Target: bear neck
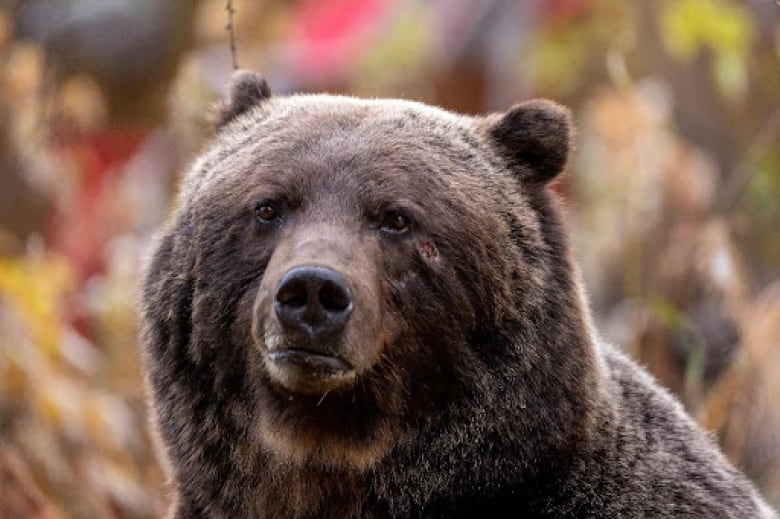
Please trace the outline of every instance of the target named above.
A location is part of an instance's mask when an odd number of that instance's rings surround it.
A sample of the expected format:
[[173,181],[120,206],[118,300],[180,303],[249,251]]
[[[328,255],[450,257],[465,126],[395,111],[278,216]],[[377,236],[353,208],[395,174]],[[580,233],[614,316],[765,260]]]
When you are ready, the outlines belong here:
[[550,473],[545,454],[563,466],[570,452],[585,450],[596,441],[597,416],[605,398],[603,361],[578,265],[574,257],[559,197],[548,188],[541,188],[530,197],[531,209],[538,215],[542,236],[548,251],[546,261],[548,272],[544,284],[544,302],[522,311],[513,334],[517,365],[520,369],[513,381],[520,396],[521,406],[516,417],[537,448],[534,456],[543,472]]

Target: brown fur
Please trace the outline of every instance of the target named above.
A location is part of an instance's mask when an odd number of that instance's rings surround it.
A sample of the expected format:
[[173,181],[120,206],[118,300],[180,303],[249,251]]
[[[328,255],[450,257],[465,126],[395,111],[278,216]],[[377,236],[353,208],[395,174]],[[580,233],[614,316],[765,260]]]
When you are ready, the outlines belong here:
[[[572,517],[657,515],[747,517],[759,515],[760,501],[674,401],[631,362],[595,338],[554,195],[545,186],[567,162],[571,131],[567,110],[545,100],[518,105],[506,114],[473,119],[411,102],[320,96],[272,97],[257,77],[242,73],[218,116],[220,132],[186,177],[176,213],[164,230],[147,270],[142,305],[145,371],[158,430],[176,494],[172,517],[464,517],[509,510],[519,516]],[[296,365],[277,364],[271,354],[309,340],[280,325],[273,301],[281,278],[297,266],[313,264],[340,272],[352,296],[352,314],[338,337],[312,346],[350,367],[339,374],[300,371]],[[258,221],[252,214],[257,205],[274,207],[274,220]],[[407,217],[408,229],[397,233],[389,224],[398,213]]]

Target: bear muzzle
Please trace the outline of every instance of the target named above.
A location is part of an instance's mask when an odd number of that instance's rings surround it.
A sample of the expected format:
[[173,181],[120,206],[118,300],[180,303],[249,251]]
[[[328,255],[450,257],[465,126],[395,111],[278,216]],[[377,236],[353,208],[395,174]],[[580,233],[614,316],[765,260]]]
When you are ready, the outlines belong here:
[[273,297],[273,312],[282,340],[267,342],[266,364],[272,378],[290,390],[306,393],[323,392],[351,382],[355,376],[354,368],[341,352],[344,331],[352,314],[353,306],[352,292],[343,276],[335,269],[320,265],[301,265],[289,269],[280,279]]
[[313,222],[300,217],[297,225],[287,230],[279,239],[265,271],[255,299],[252,332],[256,344],[263,354],[265,366],[272,382],[294,392],[321,393],[335,389],[348,389],[358,376],[372,369],[379,358],[387,337],[382,332],[382,296],[378,266],[379,251],[374,241],[361,239],[353,229],[329,223]]

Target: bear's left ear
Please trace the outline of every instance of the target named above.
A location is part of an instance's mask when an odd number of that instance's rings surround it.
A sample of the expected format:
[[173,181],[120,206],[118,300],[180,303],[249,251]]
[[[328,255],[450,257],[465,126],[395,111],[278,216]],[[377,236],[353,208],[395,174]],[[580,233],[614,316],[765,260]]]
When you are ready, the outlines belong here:
[[247,111],[254,106],[271,97],[271,91],[265,80],[258,74],[244,70],[238,70],[232,74],[227,91],[222,100],[218,102],[212,110],[212,119],[215,129],[219,130],[226,124]]
[[494,143],[499,151],[508,161],[522,180],[534,184],[543,185],[555,178],[565,167],[573,140],[573,127],[569,110],[554,102],[540,99],[519,103],[503,114],[488,116],[485,121],[489,137]]

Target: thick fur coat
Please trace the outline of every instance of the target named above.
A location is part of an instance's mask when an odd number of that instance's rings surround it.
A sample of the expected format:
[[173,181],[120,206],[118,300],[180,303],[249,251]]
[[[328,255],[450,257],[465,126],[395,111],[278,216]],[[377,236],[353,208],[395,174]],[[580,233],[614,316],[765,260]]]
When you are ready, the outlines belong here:
[[184,179],[176,210],[162,232],[146,271],[141,300],[143,360],[154,424],[173,489],[170,517],[326,517],[637,517],[772,517],[770,510],[675,400],[620,351],[596,339],[555,197],[547,183],[564,169],[570,147],[571,126],[567,110],[546,100],[523,103],[502,114],[470,118],[413,102],[325,96],[273,97],[264,81],[251,73],[239,72],[216,115],[217,135]]

